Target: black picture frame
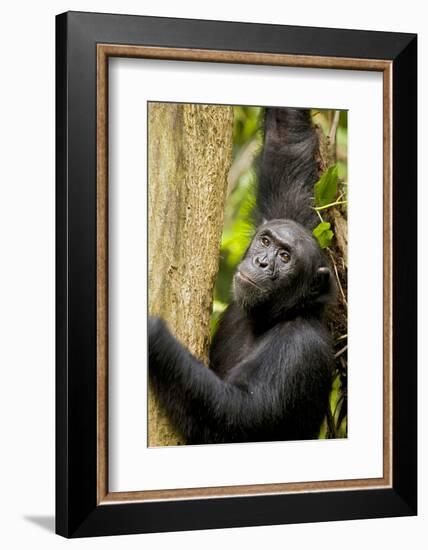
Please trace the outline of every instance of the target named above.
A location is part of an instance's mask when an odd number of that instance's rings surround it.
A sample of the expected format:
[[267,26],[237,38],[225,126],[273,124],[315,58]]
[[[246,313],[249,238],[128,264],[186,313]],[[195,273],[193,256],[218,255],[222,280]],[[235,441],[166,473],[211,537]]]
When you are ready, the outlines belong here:
[[[417,296],[416,291],[417,257],[417,35],[411,34],[270,25],[73,12],[69,12],[56,17],[56,369],[56,533],[66,537],[76,537],[342,520],[415,515],[417,511]],[[97,223],[96,175],[97,171],[97,44],[145,45],[153,47],[295,55],[320,59],[332,57],[365,61],[382,60],[391,62],[392,94],[391,126],[392,132],[392,395],[392,482],[390,487],[264,495],[100,504],[97,497],[97,330],[96,293],[97,259],[96,251]]]

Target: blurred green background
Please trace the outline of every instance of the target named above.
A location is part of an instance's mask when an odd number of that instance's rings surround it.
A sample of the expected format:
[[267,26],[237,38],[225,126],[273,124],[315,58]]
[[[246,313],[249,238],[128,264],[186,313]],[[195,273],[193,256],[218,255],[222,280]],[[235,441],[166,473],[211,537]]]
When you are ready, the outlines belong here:
[[[251,240],[254,230],[252,223],[252,212],[254,207],[257,178],[256,170],[257,158],[262,148],[264,108],[258,107],[234,106],[233,157],[231,168],[229,172],[221,247],[219,270],[215,287],[211,327],[212,335],[215,332],[219,318],[230,302],[232,277],[238,264]],[[336,161],[341,189],[341,194],[346,200],[347,164],[347,111],[341,111],[336,134]],[[311,109],[311,113],[314,122],[326,137],[329,133],[335,111]],[[343,378],[337,374],[334,381],[331,397],[331,408],[333,418],[340,402],[343,399]],[[346,417],[341,420],[339,428],[333,437],[347,437],[347,424]],[[320,434],[321,438],[330,437],[326,420]]]

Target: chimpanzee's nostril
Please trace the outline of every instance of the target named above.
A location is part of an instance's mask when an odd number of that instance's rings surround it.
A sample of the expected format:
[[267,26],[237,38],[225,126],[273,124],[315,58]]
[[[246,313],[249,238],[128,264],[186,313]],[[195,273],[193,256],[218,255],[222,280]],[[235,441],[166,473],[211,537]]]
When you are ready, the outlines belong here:
[[264,269],[264,268],[268,267],[268,262],[266,257],[262,259],[261,259],[258,257],[256,257],[255,260],[256,265]]

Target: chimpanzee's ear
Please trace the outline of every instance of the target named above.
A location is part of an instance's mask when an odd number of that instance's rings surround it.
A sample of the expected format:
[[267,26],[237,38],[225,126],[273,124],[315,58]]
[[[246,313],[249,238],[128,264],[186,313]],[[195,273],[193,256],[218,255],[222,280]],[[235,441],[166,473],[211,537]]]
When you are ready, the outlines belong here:
[[316,302],[323,303],[331,302],[334,298],[336,293],[336,287],[332,273],[330,268],[326,266],[320,266],[317,270],[313,283],[311,291],[314,298]]

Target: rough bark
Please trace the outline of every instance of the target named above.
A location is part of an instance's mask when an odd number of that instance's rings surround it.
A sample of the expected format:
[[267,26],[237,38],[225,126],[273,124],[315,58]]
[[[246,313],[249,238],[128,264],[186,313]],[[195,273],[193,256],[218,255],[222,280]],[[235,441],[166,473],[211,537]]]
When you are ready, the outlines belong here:
[[[161,316],[168,324],[173,333],[195,356],[206,362],[209,348],[210,320],[214,282],[217,274],[227,177],[231,159],[232,145],[233,111],[231,107],[185,104],[150,103],[148,113],[149,127],[149,311],[151,315]],[[150,390],[148,438],[149,446],[179,445],[184,442],[174,430]]]

